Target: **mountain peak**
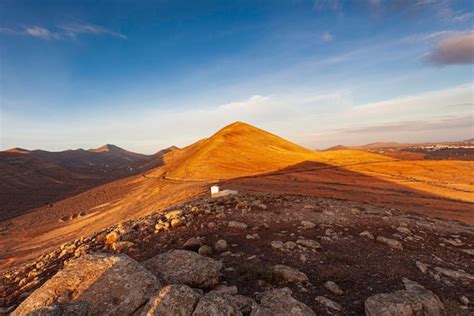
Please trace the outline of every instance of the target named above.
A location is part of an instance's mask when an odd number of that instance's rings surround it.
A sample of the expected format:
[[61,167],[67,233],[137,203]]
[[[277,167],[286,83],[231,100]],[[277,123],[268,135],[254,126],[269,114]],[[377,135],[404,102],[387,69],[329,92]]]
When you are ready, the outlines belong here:
[[13,148],[11,148],[7,150],[4,151],[6,152],[22,154],[26,154],[31,152],[32,151],[23,148],[15,147]]
[[120,152],[125,150],[115,145],[110,144],[106,144],[102,146],[94,149],[91,149],[88,151],[100,153],[101,152]]
[[168,175],[175,178],[202,179],[223,179],[278,170],[305,160],[309,160],[313,157],[314,152],[284,139],[278,136],[243,122],[236,122],[226,126],[210,137],[199,141],[179,151],[175,157],[176,159],[169,167]]

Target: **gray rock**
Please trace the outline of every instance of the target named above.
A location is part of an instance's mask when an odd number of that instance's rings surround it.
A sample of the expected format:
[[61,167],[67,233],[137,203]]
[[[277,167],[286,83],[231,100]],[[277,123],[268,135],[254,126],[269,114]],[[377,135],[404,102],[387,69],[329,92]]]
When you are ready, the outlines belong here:
[[337,311],[341,311],[342,310],[342,306],[336,302],[333,301],[323,296],[317,296],[315,299],[318,303],[327,308],[333,310]]
[[317,241],[309,239],[299,239],[295,242],[298,244],[304,246],[304,247],[313,249],[317,250],[321,249],[321,246]]
[[399,226],[396,230],[401,233],[403,234],[410,235],[412,234],[411,230],[408,228],[403,226]]
[[198,303],[192,315],[195,316],[212,316],[216,315],[223,316],[229,316],[248,314],[252,308],[255,303],[252,299],[239,295],[232,295],[225,293],[217,291],[211,291],[201,298]]
[[161,288],[159,280],[151,273],[134,260],[124,255],[93,254],[73,260],[42,286],[34,291],[11,315],[24,315],[59,301],[63,306],[70,301],[83,301],[89,304],[92,315],[117,315],[130,314],[145,302],[153,293]]
[[362,232],[358,235],[364,237],[371,239],[375,239],[374,238],[373,234],[368,231],[363,231],[365,232]]
[[460,249],[460,251],[470,255],[473,256],[474,256],[474,249]]
[[303,282],[307,282],[309,280],[308,279],[307,275],[300,271],[294,268],[288,266],[282,265],[275,265],[274,267],[273,265],[273,270],[274,274],[278,276],[283,284],[287,284]]
[[376,238],[377,242],[386,244],[387,245],[393,249],[399,250],[403,250],[403,248],[402,244],[398,241],[394,239],[388,238],[383,236],[379,236]]
[[299,223],[303,226],[302,227],[306,229],[310,229],[316,227],[316,224],[310,221],[301,221],[301,223]]
[[248,228],[248,225],[244,223],[236,221],[229,221],[228,226],[230,228],[232,228],[244,230]]
[[421,272],[425,274],[428,271],[429,265],[426,264],[419,261],[416,261],[416,265],[419,269]]
[[170,285],[163,288],[157,293],[151,297],[141,314],[143,316],[149,316],[186,315],[192,315],[195,307],[202,296],[188,286],[184,285]]
[[264,292],[259,295],[260,299],[260,304],[252,309],[251,316],[285,316],[289,315],[296,316],[312,316],[316,315],[312,309],[305,304],[295,299],[291,295],[291,290],[287,288],[281,288]]
[[474,281],[474,275],[465,272],[460,270],[453,270],[445,268],[439,267],[435,267],[434,269],[439,273],[442,275],[449,277],[453,279],[457,279],[470,282],[470,281]]
[[89,304],[83,301],[74,301],[76,302],[71,302],[64,304],[60,304],[56,303],[49,306],[42,307],[32,312],[28,313],[28,316],[61,316],[65,315],[72,316],[90,316],[91,312]]
[[189,250],[198,250],[203,244],[203,238],[197,237],[193,237],[189,239],[184,243],[183,248]]
[[331,281],[326,281],[324,285],[328,290],[337,295],[341,295],[345,293],[342,290],[335,282]]
[[382,315],[386,316],[411,315],[422,315],[431,316],[444,315],[444,306],[438,297],[432,292],[415,282],[405,279],[403,279],[406,290],[395,291],[391,293],[377,294],[368,298],[365,302],[365,311],[367,316],[378,316]]
[[211,247],[207,246],[208,245],[204,245],[199,248],[198,253],[203,256],[207,256],[212,255],[213,252]]
[[275,240],[277,241],[272,241],[271,243],[271,247],[275,249],[282,250],[284,245],[282,241]]
[[159,254],[143,263],[144,267],[153,273],[166,284],[185,284],[192,287],[205,288],[211,288],[218,284],[219,274],[222,267],[222,263],[207,257],[198,254],[194,252],[183,250],[172,250],[165,253]]
[[222,252],[226,250],[227,250],[227,244],[226,240],[220,239],[222,240],[218,240],[215,244],[214,247],[217,252]]

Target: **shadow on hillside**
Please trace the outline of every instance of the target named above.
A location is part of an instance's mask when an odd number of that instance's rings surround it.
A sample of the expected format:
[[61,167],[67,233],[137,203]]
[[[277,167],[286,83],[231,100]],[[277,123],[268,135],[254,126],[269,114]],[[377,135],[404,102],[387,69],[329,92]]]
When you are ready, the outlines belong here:
[[[474,215],[472,211],[473,203],[452,199],[368,175],[350,170],[341,166],[335,166],[318,162],[306,161],[277,171],[250,176],[241,177],[228,180],[222,182],[223,186],[238,190],[267,192],[316,196],[340,199],[371,204],[399,209],[403,211],[419,213],[446,219],[457,220],[468,223],[474,223]],[[356,163],[358,165],[371,163]]]
[[100,176],[92,169],[68,169],[56,167],[52,168],[43,161],[36,159],[29,159],[25,160],[23,155],[12,153],[0,153],[0,177],[3,181],[0,185],[0,222],[29,213],[38,208],[51,208],[54,204],[67,198],[72,197],[111,182],[141,174],[164,164],[163,156],[166,152],[161,155],[157,155],[148,161],[135,163],[130,165],[131,169],[125,168],[118,169],[104,176]]

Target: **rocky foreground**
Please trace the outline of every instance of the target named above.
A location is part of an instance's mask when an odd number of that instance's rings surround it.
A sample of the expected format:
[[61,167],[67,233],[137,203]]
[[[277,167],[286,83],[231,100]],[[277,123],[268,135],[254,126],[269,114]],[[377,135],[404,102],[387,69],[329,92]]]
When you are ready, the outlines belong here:
[[329,199],[297,196],[247,193],[213,199],[200,199],[132,221],[121,223],[89,237],[73,241],[25,266],[3,274],[0,280],[0,314],[29,315],[314,315],[470,315],[474,314],[474,226],[444,221],[411,214],[401,213],[394,209]]

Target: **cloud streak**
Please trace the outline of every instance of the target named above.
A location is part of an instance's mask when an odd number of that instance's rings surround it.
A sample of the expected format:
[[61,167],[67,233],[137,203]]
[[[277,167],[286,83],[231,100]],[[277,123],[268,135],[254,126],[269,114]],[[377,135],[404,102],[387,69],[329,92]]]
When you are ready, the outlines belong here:
[[52,30],[45,27],[36,25],[26,26],[16,29],[4,27],[0,27],[0,33],[12,35],[31,37],[44,40],[56,40],[75,39],[80,35],[108,36],[124,40],[128,40],[127,36],[121,33],[109,30],[99,25],[79,23],[69,24],[61,25]]
[[452,36],[444,39],[439,42],[427,56],[427,60],[437,65],[445,65],[468,64],[474,64],[474,32],[469,34]]

